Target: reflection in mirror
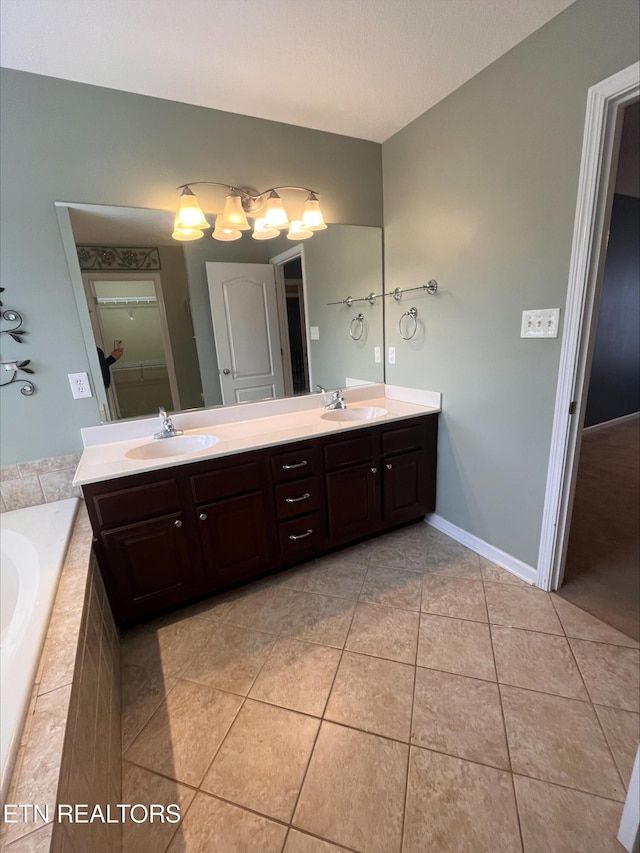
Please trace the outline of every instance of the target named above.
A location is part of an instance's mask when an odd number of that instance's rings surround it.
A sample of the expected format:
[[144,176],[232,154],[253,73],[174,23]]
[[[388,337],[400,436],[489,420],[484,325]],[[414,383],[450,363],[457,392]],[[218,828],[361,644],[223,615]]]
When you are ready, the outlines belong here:
[[[160,404],[170,411],[312,392],[319,385],[331,389],[357,383],[383,382],[383,364],[374,358],[383,352],[383,299],[345,304],[346,297],[361,299],[370,293],[382,294],[382,237],[380,228],[332,225],[309,241],[296,244],[282,236],[265,242],[246,237],[230,244],[209,239],[178,245],[171,238],[172,212],[78,204],[68,204],[68,212],[84,287],[84,299],[76,295],[88,352],[100,347],[108,358],[121,340],[123,353],[112,362],[106,374],[109,418],[155,415]],[[275,298],[266,315],[266,288]],[[95,388],[103,376],[93,376]],[[157,252],[131,250],[151,247]],[[268,377],[265,364],[276,373]]]

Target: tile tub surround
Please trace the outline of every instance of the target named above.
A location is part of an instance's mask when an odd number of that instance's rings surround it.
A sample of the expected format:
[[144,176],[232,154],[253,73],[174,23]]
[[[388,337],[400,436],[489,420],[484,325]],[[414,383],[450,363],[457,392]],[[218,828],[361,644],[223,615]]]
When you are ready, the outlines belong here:
[[[123,796],[126,802],[182,803],[181,824],[155,828],[152,843],[143,827],[123,826],[123,853],[204,853],[211,850],[274,853],[423,853],[427,850],[558,851],[565,853],[619,853],[617,830],[638,738],[638,644],[551,594],[540,593],[422,522],[191,606],[123,633]],[[522,617],[530,607],[535,622]]]
[[[53,808],[56,803],[108,803],[120,801],[120,664],[119,637],[112,618],[98,569],[91,552],[91,530],[85,508],[80,505],[58,588],[53,611],[7,799],[7,803],[32,803]],[[117,853],[121,849],[120,826],[48,824],[5,823],[0,833],[0,847],[8,853],[59,851],[79,853],[89,849],[102,853]]]
[[81,457],[80,453],[53,457],[0,467],[0,511],[9,511],[65,499],[72,497],[81,497],[81,489],[72,483],[74,474]]

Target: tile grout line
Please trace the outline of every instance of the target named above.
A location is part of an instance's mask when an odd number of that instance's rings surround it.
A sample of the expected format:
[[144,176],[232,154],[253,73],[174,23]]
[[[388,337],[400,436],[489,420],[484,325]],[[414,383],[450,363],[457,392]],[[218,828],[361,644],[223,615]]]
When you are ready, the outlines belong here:
[[570,639],[567,635],[560,614],[556,609],[555,604],[552,599],[552,606],[557,615],[560,622],[565,633],[565,639],[571,655],[577,669],[585,690],[592,713],[596,720],[597,725],[602,734],[605,743],[617,775],[620,781],[624,792],[627,788],[622,777],[601,721],[599,716],[596,711],[594,702],[571,644]]
[[[421,579],[420,588],[420,597],[418,617],[418,630],[413,670],[413,684],[407,757],[407,766],[405,778],[405,793],[402,814],[400,841],[400,853],[402,853],[404,847],[407,813],[409,797],[409,783],[411,764],[411,756],[413,747],[415,700],[417,680],[418,658],[420,646],[420,637],[422,617],[422,608],[424,592],[424,583]],[[425,564],[426,562],[428,545],[425,542],[424,549]]]
[[[325,715],[327,708],[343,658],[347,641],[353,622],[357,608],[358,603],[358,599],[351,615],[349,626],[345,634],[338,662],[324,705],[315,737],[304,772],[302,776],[297,796],[294,803],[283,845],[283,851],[287,842],[291,828],[298,828],[293,826],[293,822],[315,750],[322,726],[326,720]],[[362,581],[359,595],[360,595],[369,571],[368,563]]]
[[515,781],[505,714],[504,710],[502,694],[500,687],[499,675],[491,626],[489,607],[487,600],[485,582],[483,577],[482,583],[485,606],[487,610],[488,628],[494,666],[496,674],[496,681],[498,697],[503,725],[503,730],[509,767],[509,777],[511,785],[521,847],[522,852],[525,850],[523,829],[517,795],[515,787]]

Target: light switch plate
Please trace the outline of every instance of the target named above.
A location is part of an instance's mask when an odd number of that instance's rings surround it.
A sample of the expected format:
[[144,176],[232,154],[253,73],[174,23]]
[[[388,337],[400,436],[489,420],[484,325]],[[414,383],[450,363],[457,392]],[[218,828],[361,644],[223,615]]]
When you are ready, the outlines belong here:
[[396,362],[396,351],[395,347],[389,347],[388,354],[388,360],[389,364],[395,364]]
[[529,309],[522,312],[522,320],[520,338],[558,338],[560,309]]
[[68,374],[68,376],[74,399],[89,398],[93,396],[87,373],[76,373]]
[[310,333],[310,339],[313,340],[319,340],[320,337],[319,332],[319,327],[317,326],[311,326],[309,327]]
[[381,348],[377,345],[374,349],[374,362],[377,363],[381,363]]

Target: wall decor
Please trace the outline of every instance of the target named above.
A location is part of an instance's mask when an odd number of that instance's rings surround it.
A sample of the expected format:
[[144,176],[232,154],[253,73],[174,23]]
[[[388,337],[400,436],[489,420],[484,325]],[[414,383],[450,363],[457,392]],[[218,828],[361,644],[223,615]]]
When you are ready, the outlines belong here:
[[[12,361],[0,360],[0,369],[2,373],[0,377],[0,387],[22,381],[21,393],[25,396],[31,396],[35,393],[36,387],[32,382],[23,380],[18,377],[18,373],[34,374],[33,369],[29,367],[30,360]],[[22,328],[23,319],[21,314],[13,309],[4,309],[0,315],[3,321],[14,324],[10,327],[0,329],[0,335],[7,334],[15,343],[23,344],[23,336],[28,332]],[[10,374],[9,378],[3,381],[5,374]],[[0,288],[0,294],[6,288]],[[0,300],[0,308],[3,304]]]
[[79,264],[82,271],[109,270],[160,270],[161,266],[158,248],[140,247],[84,246],[77,246],[77,252]]

